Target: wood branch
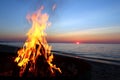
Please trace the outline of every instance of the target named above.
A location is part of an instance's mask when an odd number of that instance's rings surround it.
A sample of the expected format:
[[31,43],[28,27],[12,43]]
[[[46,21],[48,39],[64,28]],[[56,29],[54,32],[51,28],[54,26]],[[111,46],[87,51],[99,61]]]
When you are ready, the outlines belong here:
[[26,77],[28,75],[30,66],[31,66],[31,61],[28,61],[28,63],[24,72],[22,76],[22,77]]

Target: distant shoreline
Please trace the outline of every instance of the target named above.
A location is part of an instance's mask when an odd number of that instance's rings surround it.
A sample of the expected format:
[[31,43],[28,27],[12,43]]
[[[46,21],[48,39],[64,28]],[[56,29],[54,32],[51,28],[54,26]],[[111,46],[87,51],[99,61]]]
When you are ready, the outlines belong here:
[[[80,44],[120,44],[120,42],[80,42]],[[57,42],[51,41],[53,42],[49,41],[47,42],[50,43],[66,43],[70,44],[68,43],[72,44],[71,43],[75,44],[77,42]],[[6,43],[13,42],[25,42],[25,40],[21,41],[0,41],[1,44],[2,42],[4,43],[8,42]]]

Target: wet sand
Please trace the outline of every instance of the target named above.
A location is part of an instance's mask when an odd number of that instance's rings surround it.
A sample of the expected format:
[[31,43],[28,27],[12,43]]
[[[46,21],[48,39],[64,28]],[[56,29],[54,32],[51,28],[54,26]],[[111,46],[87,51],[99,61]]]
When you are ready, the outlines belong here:
[[87,61],[91,64],[92,68],[92,71],[91,69],[92,75],[91,73],[92,79],[93,80],[120,80],[120,66],[118,65],[107,64],[105,63],[106,64],[102,63],[97,62],[99,63],[95,62],[93,62],[89,61],[91,62]]
[[[88,80],[120,80],[120,76],[119,78],[120,72],[120,67],[119,65],[115,65],[111,64],[101,63],[96,61],[82,60],[90,64],[92,66],[90,67],[91,69],[89,76],[92,76],[88,78],[91,78],[89,79],[85,79]],[[16,51],[20,48],[10,46],[0,45],[0,76],[12,76],[12,72],[13,66],[9,66],[11,65],[14,65],[13,61],[16,55]],[[80,60],[82,59],[77,59]]]
[[[120,80],[120,64],[116,63],[118,64],[114,64],[106,62],[102,61],[104,62],[97,60],[99,61],[92,60],[88,58],[84,57],[75,57],[78,58],[82,59],[91,65],[91,80]],[[54,51],[58,53],[60,51]],[[74,54],[73,58],[75,56]],[[63,54],[65,54],[64,52]]]

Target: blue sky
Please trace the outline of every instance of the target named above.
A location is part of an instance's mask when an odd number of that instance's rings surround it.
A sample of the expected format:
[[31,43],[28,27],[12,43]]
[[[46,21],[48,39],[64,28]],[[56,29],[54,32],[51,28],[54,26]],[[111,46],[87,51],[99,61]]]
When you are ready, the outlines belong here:
[[[35,11],[42,5],[46,6],[43,12],[47,12],[50,16],[49,22],[50,20],[52,24],[46,31],[48,36],[47,38],[49,41],[58,42],[73,42],[77,41],[84,42],[91,42],[116,43],[120,43],[120,0],[0,0],[0,40],[18,40],[22,39],[27,35],[25,35],[30,28],[31,26],[26,19],[26,15],[29,13],[33,13]],[[51,11],[53,4],[56,4],[57,6],[55,11]]]

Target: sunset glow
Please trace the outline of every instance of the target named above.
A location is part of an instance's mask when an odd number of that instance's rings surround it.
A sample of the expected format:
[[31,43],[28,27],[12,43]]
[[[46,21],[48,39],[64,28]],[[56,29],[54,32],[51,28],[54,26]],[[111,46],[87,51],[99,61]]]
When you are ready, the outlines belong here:
[[76,42],[76,44],[80,44],[80,42]]
[[48,12],[46,13],[50,14],[50,23],[48,24],[52,26],[46,30],[47,36],[48,43],[49,42],[63,42],[72,43],[78,41],[79,41],[82,43],[120,43],[120,15],[119,17],[120,11],[120,1],[118,0],[104,0],[106,1],[101,0],[95,1],[97,0],[84,0],[86,1],[80,0],[55,0],[34,0],[30,1],[26,0],[11,0],[5,1],[7,0],[1,0],[0,3],[0,14],[1,12],[0,19],[0,41],[23,41],[26,39],[26,35],[24,35],[30,27],[32,25],[28,23],[26,19],[26,14],[31,13],[35,11],[35,9],[37,9],[42,5],[44,5],[45,9],[44,8],[43,12]]

